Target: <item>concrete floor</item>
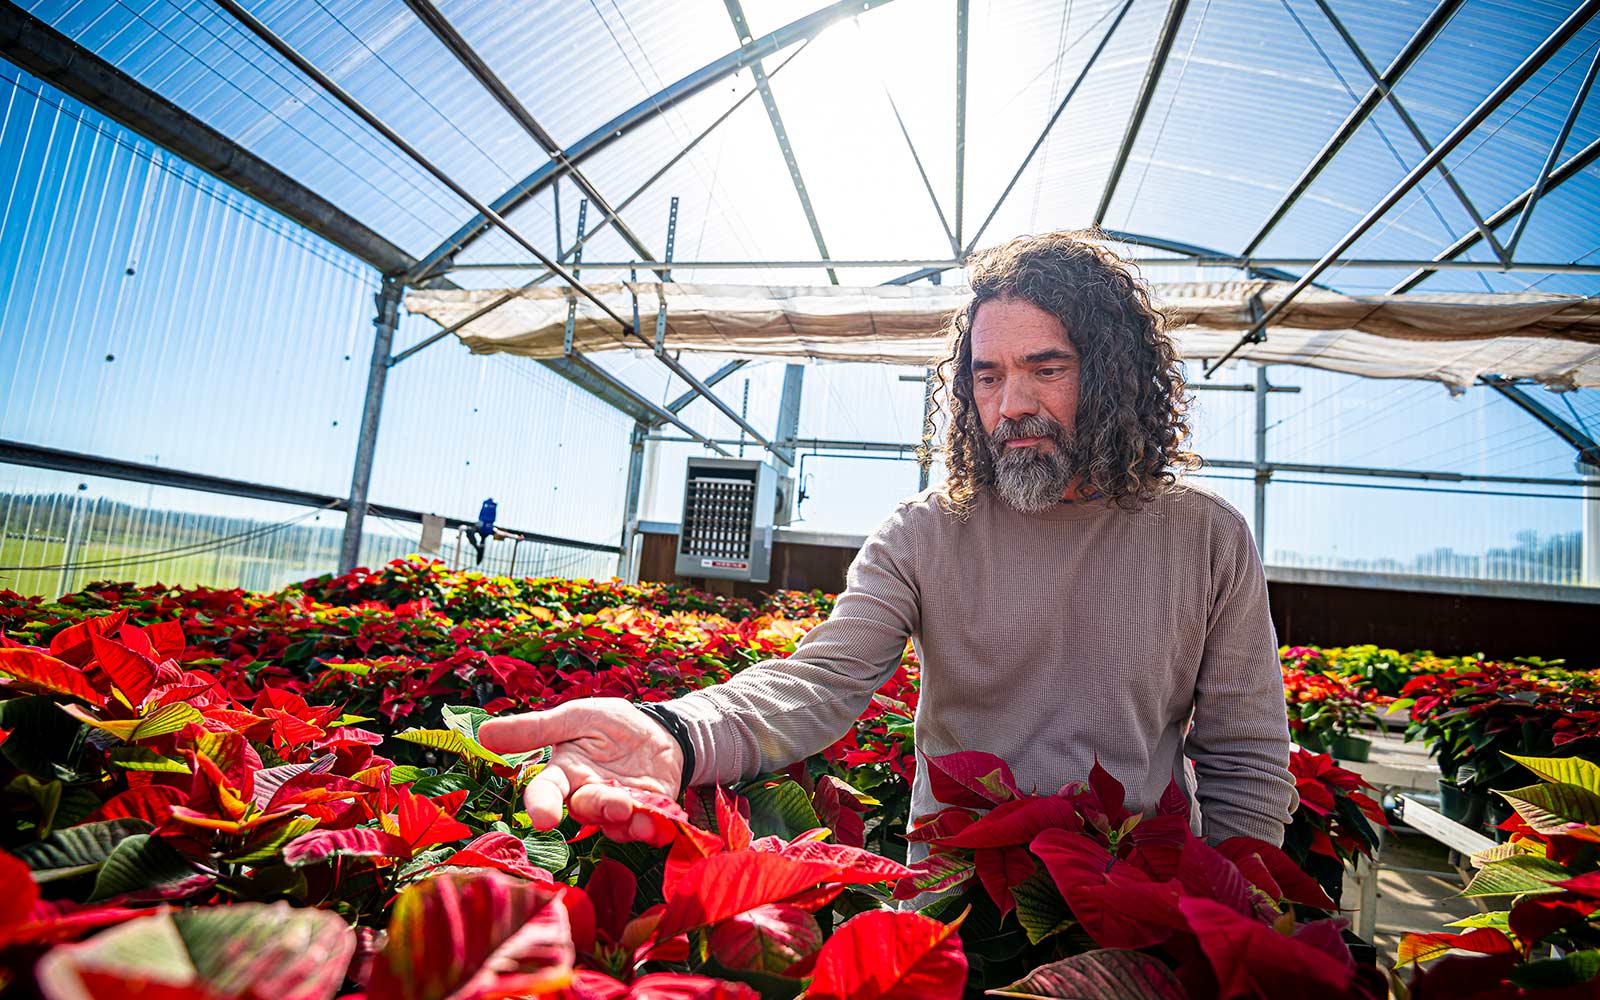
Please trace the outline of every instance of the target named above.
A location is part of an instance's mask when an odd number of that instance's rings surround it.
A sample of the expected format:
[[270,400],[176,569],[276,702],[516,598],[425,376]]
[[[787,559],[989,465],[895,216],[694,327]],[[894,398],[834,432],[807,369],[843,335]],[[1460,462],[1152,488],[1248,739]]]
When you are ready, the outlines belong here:
[[[1438,876],[1386,870],[1379,870],[1375,942],[1380,963],[1392,968],[1400,938],[1407,932],[1434,932],[1446,930],[1445,923],[1480,912],[1472,901],[1456,897],[1463,885],[1459,876],[1450,868],[1447,848],[1425,836],[1403,829],[1386,839],[1382,855],[1383,865],[1438,871]],[[1347,876],[1342,902],[1354,927],[1361,898],[1359,886]]]

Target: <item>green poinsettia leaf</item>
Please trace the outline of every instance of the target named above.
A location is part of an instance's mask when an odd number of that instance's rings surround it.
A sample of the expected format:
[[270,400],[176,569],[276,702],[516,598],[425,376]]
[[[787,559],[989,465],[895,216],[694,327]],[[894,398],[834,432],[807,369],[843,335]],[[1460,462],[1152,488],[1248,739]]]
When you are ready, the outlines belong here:
[[1507,753],[1506,757],[1520,764],[1545,781],[1576,785],[1592,793],[1600,794],[1600,766],[1578,757],[1548,758],[1515,755]]
[[1070,909],[1052,879],[1046,873],[1036,872],[1011,888],[1016,904],[1016,916],[1027,935],[1030,943],[1036,945],[1047,938],[1069,929],[1074,922]]
[[490,713],[480,708],[472,706],[455,706],[447,705],[441,707],[441,715],[446,728],[459,733],[469,739],[476,741],[478,729],[482,722],[492,717]]
[[331,911],[278,904],[247,903],[154,914],[105,931],[82,943],[57,947],[37,965],[38,980],[47,997],[90,996],[86,981],[95,983],[94,996],[133,995],[147,992],[176,997],[283,997],[298,1000],[329,1000],[339,991],[356,944],[355,932]]
[[775,779],[766,781],[756,780],[738,791],[750,801],[750,826],[755,837],[774,836],[787,840],[807,831],[824,825],[816,813],[809,796],[799,784],[789,779]]
[[1554,989],[1592,983],[1600,978],[1600,950],[1585,950],[1570,953],[1561,957],[1532,961],[1511,970],[1508,977],[1513,984],[1528,990]]
[[319,824],[316,819],[302,816],[291,818],[258,833],[241,851],[226,858],[230,862],[246,864],[257,864],[278,859],[284,846],[297,837],[315,828]]
[[1476,874],[1461,895],[1467,898],[1514,895],[1529,893],[1553,893],[1563,891],[1550,883],[1568,878],[1571,874],[1561,865],[1548,859],[1530,855],[1521,855],[1490,863]]
[[463,789],[470,794],[477,792],[481,786],[467,775],[452,771],[439,774],[425,776],[412,783],[411,790],[413,794],[435,797]]
[[94,902],[125,894],[158,898],[179,898],[215,879],[200,872],[182,855],[164,840],[144,833],[125,837],[106,858],[99,871],[89,901]]
[[469,758],[475,758],[495,765],[510,766],[503,757],[483,747],[475,741],[452,729],[411,729],[396,734],[394,738]]
[[530,863],[553,873],[560,873],[572,863],[572,850],[559,832],[553,831],[535,831],[526,835],[521,838],[526,849]]
[[134,746],[119,746],[111,749],[108,754],[109,763],[126,770],[167,772],[185,774],[191,773],[190,767],[184,762],[158,754],[146,748]]
[[32,868],[34,881],[42,883],[98,871],[119,844],[133,835],[150,833],[151,824],[140,818],[122,818],[57,830],[43,841],[17,848],[14,853]]
[[1443,926],[1468,929],[1485,928],[1497,929],[1509,935],[1509,911],[1502,910],[1474,914],[1446,924]]
[[1557,832],[1573,823],[1586,825],[1600,823],[1600,794],[1576,784],[1560,783],[1544,783],[1514,790],[1496,792],[1503,798],[1539,833]]

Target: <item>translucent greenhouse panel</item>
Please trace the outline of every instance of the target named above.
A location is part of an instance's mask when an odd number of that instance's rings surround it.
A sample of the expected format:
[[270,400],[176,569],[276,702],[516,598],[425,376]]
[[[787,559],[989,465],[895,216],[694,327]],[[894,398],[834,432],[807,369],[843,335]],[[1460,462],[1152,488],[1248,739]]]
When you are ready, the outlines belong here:
[[25,595],[57,596],[99,581],[132,581],[142,584],[199,585],[267,591],[332,570],[337,563],[343,513],[0,464],[0,586]]
[[[26,5],[30,12],[196,117],[333,202],[413,254],[425,253],[469,215],[471,210],[452,193],[312,83],[227,14],[215,6],[159,0],[149,3],[82,4],[59,0],[40,0]],[[471,146],[448,118],[481,119],[487,111],[497,117],[485,126],[502,130],[504,114],[484,96],[467,106],[428,109],[376,52],[403,34],[424,30],[397,0],[386,0],[381,6],[346,3],[342,9],[365,26],[365,39],[357,39],[322,6],[293,5],[265,21],[400,132],[424,141],[424,152],[440,156],[440,164],[493,197],[498,170]],[[411,55],[398,71],[416,80],[449,79],[456,71],[441,48],[419,65]]]
[[441,550],[436,553],[418,553],[420,526],[372,518],[363,536],[359,564],[371,567],[414,555],[440,560],[451,568],[494,576],[529,577],[609,578],[617,574],[618,556],[614,554],[546,543],[493,540],[486,545],[484,556],[480,562],[473,548],[460,531],[445,531]]
[[[919,177],[917,159],[937,146],[948,163],[952,148],[950,118],[934,143],[923,143],[914,154],[895,116],[914,106],[948,109],[953,77],[953,22],[948,9],[938,11],[891,8],[836,27],[817,38],[771,85],[799,172],[804,182],[830,255],[842,259],[948,259],[953,253],[953,181],[930,190]],[[899,52],[899,58],[882,58],[884,52]],[[855,284],[855,274],[839,279]]]
[[[924,394],[923,369],[885,365],[843,364],[816,364],[807,368],[799,437],[898,443],[919,441],[921,432]],[[900,381],[900,376],[913,376],[917,381]]]
[[[1431,141],[1443,139],[1572,12],[1571,4],[1478,2],[1463,5],[1436,40],[1394,89],[1396,94]],[[1556,125],[1565,113],[1600,38],[1600,25],[1590,23],[1480,125],[1447,161],[1460,172],[1469,192],[1496,207],[1530,185]],[[1583,129],[1593,139],[1594,124]]]
[[[1110,228],[1160,235],[1225,252],[1240,252],[1367,87],[1366,77],[1319,14],[1257,3],[1215,2],[1188,11],[1105,219]],[[1294,117],[1294,129],[1264,127],[1277,114]],[[1132,94],[1121,104],[1132,106]]]
[[558,142],[567,147],[617,115],[739,46],[724,5],[718,0],[674,0],[670,5],[637,0],[597,0],[593,3],[545,3],[534,6],[512,0],[459,0],[440,5],[448,18]]
[[1220,372],[1210,383],[1202,379],[1202,364],[1189,362],[1185,367],[1193,399],[1189,414],[1191,440],[1187,447],[1207,459],[1251,460],[1254,454],[1255,404],[1252,392],[1195,388],[1209,385],[1232,386],[1254,384],[1253,370],[1245,366]]
[[1120,3],[1073,4],[1070,8],[998,0],[973,5],[969,32],[968,109],[963,236],[968,243],[982,231],[979,245],[992,245],[1032,228],[1075,228],[1088,225],[1126,120],[1106,108],[1130,108],[1162,19],[1161,5],[1133,5],[1051,132],[1048,151],[1042,148],[1030,170],[1009,196],[999,217],[984,231],[984,223],[1059,104],[1114,21]]
[[[1338,0],[1329,5],[1371,62],[1382,72],[1436,7],[1432,0],[1393,0],[1380,4],[1367,3],[1362,0]],[[1296,8],[1302,19],[1318,33],[1327,25],[1317,10],[1310,5],[1301,5]],[[1335,39],[1326,46],[1344,45]]]
[[372,271],[225,185],[26,76],[8,68],[0,71],[4,118],[0,125],[0,154],[12,166],[0,192],[0,258],[16,263],[0,273],[0,437],[71,451],[326,493],[343,493],[348,484],[370,351]]
[[1589,501],[1570,491],[1548,496],[1549,488],[1484,486],[1437,487],[1344,477],[1297,475],[1276,479],[1268,489],[1267,562],[1273,565],[1320,569],[1572,586],[1582,585],[1583,508]]
[[[1369,117],[1261,243],[1257,255],[1265,257],[1301,257],[1317,259],[1334,246],[1369,210],[1387,196],[1425,154],[1392,109],[1383,106]],[[1429,259],[1473,226],[1472,220],[1436,170],[1425,177],[1390,210],[1377,220],[1343,257],[1348,258]],[[1368,269],[1346,269],[1332,285],[1343,290],[1346,279],[1370,285],[1382,284],[1383,277],[1363,273]]]
[[[754,97],[738,107],[690,152],[641,193],[622,215],[643,241],[659,253],[665,246],[671,199],[679,198],[675,252],[676,260],[808,260],[818,253],[762,102]],[[583,170],[591,182],[619,202],[632,194],[751,89],[748,72],[683,104],[680,116],[667,115],[647,123],[586,162]],[[760,279],[770,282],[800,284],[827,280],[821,271],[728,272],[681,269],[672,272],[677,281],[735,283]],[[775,82],[792,68],[773,73]]]
[[[458,344],[445,341],[392,368],[388,381],[371,488],[372,502],[473,520],[484,498],[496,499],[502,527],[609,544],[619,537],[631,422],[624,415],[531,360],[502,355],[474,357]],[[396,340],[397,351],[438,329],[425,318],[406,316]]]
[[791,527],[797,530],[858,535],[869,535],[892,512],[897,504],[918,493],[918,466],[914,461],[894,456],[835,453],[805,456],[800,472],[805,499],[799,503]]
[[[1302,386],[1301,394],[1269,397],[1268,455],[1272,461],[1566,479],[1573,478],[1574,450],[1511,402],[1487,387],[1476,386],[1455,397],[1435,383],[1404,380],[1369,380],[1343,374],[1289,366],[1271,366],[1268,371],[1274,384]],[[1534,387],[1528,390],[1541,402],[1564,413],[1563,396]],[[1585,399],[1593,390],[1579,390],[1573,397]]]

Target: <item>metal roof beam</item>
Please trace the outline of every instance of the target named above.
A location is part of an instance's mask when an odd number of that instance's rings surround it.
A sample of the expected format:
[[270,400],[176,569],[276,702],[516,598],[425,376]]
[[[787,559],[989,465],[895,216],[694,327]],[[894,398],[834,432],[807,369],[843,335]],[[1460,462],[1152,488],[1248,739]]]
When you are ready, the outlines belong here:
[[1549,154],[1543,163],[1529,199],[1519,218],[1505,249],[1506,257],[1512,257],[1548,181],[1550,172],[1570,135],[1580,110],[1584,104],[1600,68],[1600,49],[1598,49],[1574,98],[1564,122],[1552,144]]
[[14,4],[0,4],[0,49],[9,61],[275,211],[388,276],[404,274],[417,262],[413,257],[312,190],[308,188]]
[[394,146],[427,171],[530,253],[578,294],[589,300],[626,333],[652,348],[657,360],[696,390],[759,444],[776,455],[773,444],[727,404],[704,387],[697,378],[586,287],[572,274],[552,260],[494,210],[486,206],[449,175],[422,154],[296,50],[246,10],[235,0],[215,0],[219,5],[255,35]]
[[[970,254],[994,219],[1038,151],[1042,147],[1059,118],[1064,112],[1131,8],[1133,0],[1126,0],[1117,12],[1114,19],[1085,63],[1062,99],[996,201],[981,225],[966,245],[965,252]],[[1111,12],[1109,7],[1079,38],[1085,37]],[[1187,0],[1174,0],[1174,4],[1181,4]],[[894,283],[904,283],[897,279]]]
[[1578,452],[1578,462],[1600,471],[1600,446],[1593,437],[1569,422],[1526,392],[1514,382],[1497,375],[1484,375],[1478,381],[1492,388],[1527,413]]
[[1236,344],[1205,372],[1207,378],[1247,343],[1258,342],[1272,319],[1281,314],[1295,298],[1405,196],[1421,178],[1431,171],[1510,96],[1519,89],[1600,10],[1600,0],[1585,0],[1423,159],[1371,209],[1270,308],[1251,324]]
[[[918,267],[930,270],[953,270],[965,265],[962,259],[872,260],[809,259],[805,260],[699,260],[660,262],[660,270],[697,270],[802,269],[813,270],[831,266],[839,270]],[[1395,269],[1424,267],[1475,272],[1600,274],[1600,264],[1581,264],[1569,262],[1520,262],[1440,261],[1411,258],[1339,258],[1330,265],[1338,268]],[[1123,257],[1123,263],[1144,267],[1163,266],[1225,267],[1248,271],[1274,280],[1293,281],[1298,276],[1279,269],[1310,267],[1318,261],[1314,258],[1241,257],[1198,248],[1187,258]],[[512,261],[458,265],[451,270],[516,270],[537,267],[534,263]],[[640,265],[635,261],[583,261],[585,271],[636,269]],[[455,332],[459,323],[445,332]]]
[[[1363,68],[1373,88],[1379,90],[1421,149],[1424,157],[1433,151],[1430,142],[1389,86],[1385,82],[1359,45],[1325,0],[1315,0],[1325,17]],[[1487,241],[1498,259],[1505,264],[1510,264],[1509,251],[1501,246],[1487,227],[1481,215],[1447,166],[1441,161],[1438,167],[1439,173],[1465,211],[1482,238]]]
[[[1376,85],[1368,90],[1328,141],[1303,171],[1242,251],[1244,257],[1254,252],[1338,153],[1344,147],[1381,103],[1384,92]],[[1381,80],[1386,87],[1392,88],[1414,64],[1461,6],[1462,0],[1442,0],[1394,58],[1381,75]]]
[[1104,221],[1116,189],[1131,153],[1165,67],[1187,8],[1187,0],[1170,0],[1168,11],[1128,123],[1093,219],[1093,224],[1098,227]]
[[[841,0],[776,30],[704,66],[633,106],[563,150],[567,163],[581,164],[586,158],[607,147],[635,127],[654,118],[766,56],[771,55],[795,43],[808,40],[837,21],[884,4],[891,0]],[[565,168],[554,160],[541,166],[489,204],[500,215],[512,211],[549,185]],[[473,242],[494,226],[490,217],[480,212],[423,258],[419,267],[425,272]]]
[[561,167],[579,189],[605,214],[624,241],[646,262],[656,259],[644,243],[622,220],[606,198],[568,159],[558,143],[538,122],[526,107],[430,0],[404,0],[417,17],[536,143]]
[[[739,370],[751,363],[750,359],[738,359],[727,363],[706,377],[703,382],[706,387],[713,387]],[[692,390],[681,395],[666,405],[665,409],[671,413],[679,413],[690,403],[698,398],[698,394]],[[658,425],[663,421],[654,421]]]
[[[770,82],[761,61],[758,57],[750,61],[749,66],[765,107],[774,133],[788,168],[793,186],[821,257],[826,260],[830,255],[785,127],[770,86]],[[741,46],[754,45],[740,0],[725,0],[725,5]],[[826,270],[831,284],[839,284],[837,275],[831,268]]]
[[966,122],[969,18],[969,0],[957,0],[956,15],[956,74],[954,183],[955,187],[954,213],[955,223],[952,243],[953,251],[960,255],[963,244]]
[[706,447],[714,449],[725,457],[732,457],[731,453],[682,421],[676,413],[665,409],[648,399],[585,356],[576,352],[570,356],[540,361],[548,368],[606,402],[640,420],[653,425],[672,424]]
[[[1389,290],[1387,294],[1401,294],[1414,288],[1438,269],[1433,265],[1444,265],[1477,244],[1480,238],[1475,231],[1464,235],[1436,256],[1430,264],[1419,268]],[[1555,190],[1600,158],[1600,139],[1596,139],[1549,173],[1544,193]],[[1489,226],[1498,227],[1510,219],[1538,193],[1536,186],[1528,188],[1485,219]]]

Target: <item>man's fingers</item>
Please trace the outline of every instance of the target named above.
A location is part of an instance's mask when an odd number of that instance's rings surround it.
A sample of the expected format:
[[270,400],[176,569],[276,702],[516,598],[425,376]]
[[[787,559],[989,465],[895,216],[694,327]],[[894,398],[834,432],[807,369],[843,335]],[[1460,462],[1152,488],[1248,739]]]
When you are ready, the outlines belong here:
[[525,804],[533,826],[540,830],[550,830],[558,826],[562,818],[563,806],[571,792],[570,779],[559,765],[549,764],[528,782],[524,795]]
[[625,790],[617,786],[597,783],[587,783],[572,792],[568,806],[570,814],[580,823],[599,825],[614,825],[625,826],[634,812],[633,801]]
[[572,740],[592,733],[594,728],[591,709],[576,701],[547,710],[489,719],[480,724],[477,735],[483,746],[496,753],[515,753]]

